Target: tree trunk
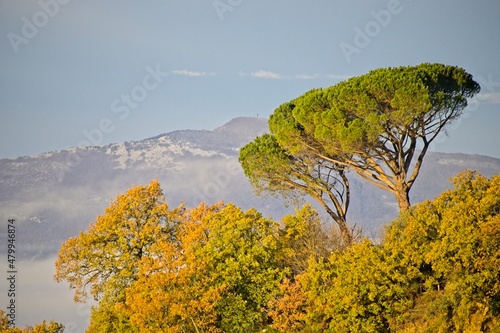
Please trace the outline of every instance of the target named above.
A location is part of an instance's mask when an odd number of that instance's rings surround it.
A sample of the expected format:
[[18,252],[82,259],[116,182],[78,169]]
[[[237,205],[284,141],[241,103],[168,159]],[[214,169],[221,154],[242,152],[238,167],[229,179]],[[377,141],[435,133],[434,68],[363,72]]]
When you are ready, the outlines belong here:
[[345,212],[341,211],[337,213],[330,208],[321,197],[313,196],[313,198],[317,200],[317,202],[321,204],[326,211],[332,218],[339,228],[342,239],[346,248],[350,247],[354,243],[354,239],[353,230],[350,229],[347,224]]
[[402,212],[407,210],[411,207],[409,196],[409,189],[406,183],[404,183],[399,185],[394,194],[398,204],[401,213]]
[[354,241],[353,233],[352,232],[347,225],[345,219],[342,221],[336,221],[341,233],[341,236],[344,243],[344,246],[347,248],[353,245]]

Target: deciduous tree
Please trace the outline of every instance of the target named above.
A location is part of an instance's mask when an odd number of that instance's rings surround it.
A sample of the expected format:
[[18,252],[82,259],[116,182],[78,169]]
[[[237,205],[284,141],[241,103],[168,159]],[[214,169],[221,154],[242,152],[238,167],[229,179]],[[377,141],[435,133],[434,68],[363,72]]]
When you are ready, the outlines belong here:
[[411,307],[412,303],[411,285],[412,277],[407,275],[407,269],[387,256],[383,248],[372,244],[369,240],[365,239],[342,252],[334,252],[327,262],[312,262],[307,272],[300,276],[299,280],[310,304],[307,312],[306,321],[307,325],[312,331],[321,332],[391,332],[391,321]]
[[417,272],[420,291],[416,306],[402,326],[408,333],[426,330],[456,332],[497,332],[500,328],[500,274],[500,179],[498,175],[489,180],[473,171],[465,171],[453,179],[454,189],[445,192],[435,199],[418,205],[390,225],[385,242],[386,249],[399,258],[401,264]]
[[220,300],[225,289],[224,285],[217,286],[208,265],[211,258],[199,254],[201,248],[205,247],[209,239],[209,231],[205,222],[207,215],[219,212],[223,207],[222,203],[211,206],[201,203],[198,207],[184,211],[174,241],[170,238],[161,238],[151,247],[151,255],[142,259],[139,264],[139,278],[126,291],[127,305],[132,324],[139,328],[140,332],[214,332],[221,332],[218,323],[218,314],[215,307]]
[[85,301],[89,291],[96,301],[100,301],[99,305],[93,308],[91,318],[93,319],[90,325],[93,332],[123,331],[125,327],[131,327],[127,324],[128,318],[122,313],[125,300],[125,291],[138,277],[138,263],[144,257],[149,256],[151,248],[157,239],[174,237],[179,221],[179,217],[185,209],[181,206],[169,211],[168,205],[164,200],[160,186],[159,181],[152,181],[149,185],[133,187],[124,194],[117,197],[116,201],[112,202],[109,208],[90,225],[89,229],[63,243],[57,257],[55,279],[59,282],[66,280],[69,284],[70,288],[75,290],[75,301]]
[[307,270],[310,260],[321,261],[327,259],[333,251],[339,251],[343,249],[342,237],[334,229],[325,227],[319,215],[308,203],[294,214],[284,216],[281,221],[282,226],[279,239],[283,266],[291,269],[292,277],[301,274]]
[[53,321],[47,323],[45,320],[40,323],[33,326],[28,325],[23,329],[16,327],[11,327],[9,324],[9,318],[4,311],[0,310],[0,333],[64,333],[64,326]]
[[144,332],[252,332],[265,327],[268,323],[267,306],[278,290],[278,286],[287,271],[278,267],[278,224],[270,219],[263,218],[255,209],[244,212],[233,204],[208,206],[202,203],[199,207],[185,212],[176,235],[177,244],[173,244],[166,238],[154,247],[155,254],[141,261],[139,279],[127,289],[127,303],[129,307],[132,322]]

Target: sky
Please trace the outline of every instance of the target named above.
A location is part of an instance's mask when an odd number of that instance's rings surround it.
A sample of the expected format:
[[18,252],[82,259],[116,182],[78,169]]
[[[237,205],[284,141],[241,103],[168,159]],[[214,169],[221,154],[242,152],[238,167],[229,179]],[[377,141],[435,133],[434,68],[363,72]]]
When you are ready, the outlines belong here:
[[[480,154],[500,158],[500,0],[251,0],[119,0],[0,0],[0,158],[14,158],[91,144],[104,144],[138,140],[181,129],[213,129],[236,117],[247,116],[269,117],[278,106],[314,88],[331,86],[350,77],[364,74],[375,68],[415,65],[426,62],[461,66],[482,85],[482,92],[472,101],[462,117],[448,128],[447,135],[440,136],[430,148],[435,151]],[[37,275],[37,270],[53,269],[52,261],[40,265],[25,264],[27,275]],[[88,310],[64,305],[76,319],[88,316]],[[62,289],[49,289],[44,296],[63,293]],[[21,285],[24,289],[35,293],[37,286]],[[4,295],[6,281],[2,281],[0,291]],[[51,318],[42,313],[38,319]]]
[[500,157],[498,125],[500,118],[500,0],[467,1],[463,0],[418,1],[404,0],[312,0],[171,0],[153,1],[0,0],[0,158],[12,158],[80,146],[138,140],[180,129],[213,129],[238,116],[269,117],[278,106],[314,88],[330,86],[349,77],[363,74],[375,68],[415,65],[425,62],[436,62],[463,67],[483,86],[482,91],[460,119],[431,148],[436,151],[472,153]]

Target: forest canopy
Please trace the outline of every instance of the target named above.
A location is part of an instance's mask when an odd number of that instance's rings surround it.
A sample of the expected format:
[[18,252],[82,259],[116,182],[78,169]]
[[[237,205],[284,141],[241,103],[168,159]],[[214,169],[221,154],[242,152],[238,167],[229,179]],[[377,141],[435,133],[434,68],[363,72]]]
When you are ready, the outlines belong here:
[[84,232],[63,244],[58,257],[56,277],[59,281],[68,280],[79,302],[89,293],[99,302],[92,310],[89,332],[262,332],[446,332],[497,332],[500,325],[500,175],[488,179],[472,171],[465,171],[452,179],[453,189],[445,192],[435,199],[413,206],[388,225],[382,242],[378,245],[365,238],[346,248],[336,227],[326,228],[316,211],[309,204],[276,222],[252,209],[245,211],[232,204],[201,205],[190,210],[182,206],[171,209],[165,201],[158,182],[132,188],[121,196]]

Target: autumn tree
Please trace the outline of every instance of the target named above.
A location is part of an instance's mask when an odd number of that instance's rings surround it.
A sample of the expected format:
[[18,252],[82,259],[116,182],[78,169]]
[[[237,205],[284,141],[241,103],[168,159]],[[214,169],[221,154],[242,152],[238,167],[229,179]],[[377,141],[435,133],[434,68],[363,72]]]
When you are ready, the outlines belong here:
[[342,237],[336,230],[325,226],[317,211],[309,204],[308,204],[296,210],[295,214],[286,215],[280,220],[281,226],[279,241],[280,245],[281,264],[285,267],[291,269],[291,276],[294,277],[302,273],[307,270],[310,260],[320,261],[326,259],[335,251],[339,251],[343,248]]
[[9,325],[9,318],[4,311],[0,310],[0,333],[64,333],[64,326],[51,320],[48,324],[45,320],[40,323],[35,325],[34,327],[29,325],[22,329],[17,327],[13,327]]
[[[348,186],[342,176],[348,170],[353,170],[366,180],[394,195],[401,210],[406,210],[410,207],[409,192],[418,175],[424,158],[431,143],[448,125],[459,117],[467,105],[467,100],[479,92],[480,87],[463,68],[438,64],[422,64],[417,66],[378,69],[361,76],[351,78],[328,88],[312,90],[276,109],[269,121],[271,136],[275,139],[256,139],[246,151],[242,150],[240,157],[247,176],[261,186],[269,185],[270,191],[275,189],[275,181],[281,188],[300,190],[310,195],[316,193],[325,194],[333,203],[333,218],[344,215],[349,201]],[[326,174],[334,179],[329,186],[324,183],[324,174],[317,167],[326,168]],[[277,150],[280,156],[279,163],[275,163]],[[311,174],[317,181],[309,182]],[[334,198],[345,205],[337,205]],[[346,195],[342,201],[340,194]],[[283,166],[288,160],[289,166]]]
[[265,327],[268,322],[267,305],[277,291],[279,283],[286,272],[278,267],[278,226],[274,221],[264,218],[255,210],[243,211],[231,204],[208,206],[202,203],[199,207],[185,212],[177,235],[178,245],[172,244],[167,240],[160,242],[157,255],[146,258],[141,262],[140,277],[127,291],[127,298],[132,322],[144,332],[252,332]]
[[201,251],[202,256],[210,258],[211,271],[217,281],[228,287],[217,307],[221,315],[220,327],[227,332],[251,332],[265,328],[268,322],[267,309],[268,302],[274,297],[279,283],[286,272],[279,268],[277,263],[278,243],[278,224],[272,220],[264,217],[253,208],[245,212],[233,205],[229,205],[219,213],[209,216],[207,223],[212,237],[207,244]]
[[310,305],[311,301],[303,287],[304,277],[316,263],[322,263],[328,261],[332,253],[345,251],[345,245],[342,238],[337,229],[330,227],[326,228],[318,213],[309,203],[297,210],[295,214],[284,216],[280,222],[281,226],[279,241],[280,245],[280,266],[290,270],[290,274],[279,284],[279,293],[269,302],[269,315],[273,321],[271,327],[281,332],[304,332],[306,328],[312,328],[307,323],[307,316],[311,310]]
[[117,197],[105,211],[104,215],[99,216],[89,227],[89,229],[63,243],[57,257],[55,278],[57,282],[68,281],[70,288],[75,290],[75,301],[85,301],[89,293],[99,302],[98,306],[93,308],[91,315],[90,332],[111,332],[132,330],[128,317],[124,316],[125,291],[138,277],[138,263],[144,257],[149,255],[151,248],[157,239],[172,237],[178,224],[178,216],[184,211],[182,206],[169,211],[168,205],[164,200],[158,181],[152,181],[149,185],[133,187],[124,194]]
[[342,252],[333,252],[326,262],[312,262],[305,273],[298,277],[302,291],[306,296],[309,304],[305,319],[306,327],[315,332],[392,332],[392,321],[413,306],[412,292],[413,275],[409,274],[406,268],[388,256],[383,247],[375,245],[368,239],[364,239]]
[[293,280],[286,278],[280,283],[278,295],[269,302],[269,315],[272,320],[271,327],[279,332],[296,333],[303,332],[306,327],[306,320],[308,312],[308,308],[309,300],[299,280]]
[[132,187],[125,195],[120,195],[89,228],[76,237],[71,238],[62,245],[56,263],[56,281],[66,280],[75,291],[75,301],[85,301],[90,294],[99,304],[92,308],[88,332],[252,332],[267,327],[270,320],[267,310],[269,302],[277,292],[279,283],[288,272],[288,268],[280,266],[279,224],[253,210],[244,211],[231,204],[225,205],[221,203],[211,206],[203,204],[194,209],[187,210],[182,206],[170,210],[162,195],[159,183],[155,180],[147,186]]
[[159,238],[151,249],[151,255],[142,259],[139,263],[139,279],[126,290],[128,311],[132,324],[139,328],[140,332],[148,333],[159,332],[222,332],[218,325],[218,316],[215,306],[222,296],[225,286],[214,286],[215,281],[209,270],[209,257],[201,256],[199,252],[207,243],[209,239],[209,233],[205,220],[208,214],[220,212],[223,207],[221,203],[211,206],[201,203],[198,207],[185,211],[180,218],[182,222],[179,226],[174,240],[170,238]]
[[437,199],[419,204],[402,213],[389,226],[383,242],[378,245],[365,239],[342,251],[335,251],[326,259],[318,260],[311,257],[307,269],[290,280],[284,280],[280,287],[280,294],[272,301],[271,314],[275,320],[274,327],[284,332],[401,332],[406,333],[429,332],[496,332],[500,330],[500,245],[500,175],[487,179],[472,171],[465,171],[452,179],[454,188],[441,194]]
[[442,194],[434,200],[422,203],[401,216],[390,225],[385,242],[385,247],[401,264],[414,272],[420,290],[415,306],[397,328],[406,332],[438,331],[455,332],[498,332],[500,328],[500,274],[500,196],[500,175],[488,179],[472,171],[464,171],[452,180],[454,188]]

